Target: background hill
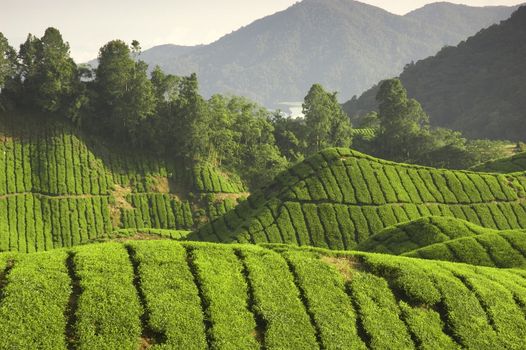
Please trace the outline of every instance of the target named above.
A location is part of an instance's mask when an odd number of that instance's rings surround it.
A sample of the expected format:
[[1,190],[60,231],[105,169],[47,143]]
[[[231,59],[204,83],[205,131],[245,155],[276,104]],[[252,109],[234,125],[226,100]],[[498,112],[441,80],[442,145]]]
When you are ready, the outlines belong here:
[[223,245],[149,241],[92,245],[32,254],[0,254],[0,269],[2,273],[0,312],[0,347],[26,349],[46,348],[61,349],[77,348],[132,349],[154,347],[186,349],[228,348],[267,349],[409,349],[418,348],[517,349],[522,346],[526,323],[523,311],[526,304],[526,277],[523,270],[498,269],[375,254],[340,252],[337,256],[321,249],[315,252],[282,246],[265,248],[248,245]]
[[[526,89],[524,83],[526,76],[526,7],[523,6],[516,11],[510,19],[481,31],[458,46],[444,48],[436,55],[407,66],[399,77],[406,88],[410,97],[417,99],[430,116],[431,124],[459,130],[469,137],[523,140],[526,132]],[[358,98],[348,101],[344,106],[345,111],[352,116],[366,113],[376,108],[375,96],[378,89],[377,84]]]
[[120,228],[150,228],[192,230],[208,220],[219,216],[236,205],[239,197],[244,195],[244,187],[236,176],[230,177],[211,164],[188,165],[174,159],[161,159],[135,151],[131,154],[123,150],[109,149],[96,138],[83,136],[62,123],[47,122],[44,128],[36,120],[3,116],[0,120],[0,169],[4,169],[0,174],[0,251],[11,250],[25,252],[37,251],[74,245],[96,239]]
[[526,176],[520,173],[507,175],[438,169],[381,160],[347,149],[327,149],[307,159],[278,176],[273,183],[261,191],[253,193],[246,202],[189,236],[193,239],[227,242],[256,243],[289,243],[335,249],[355,249],[358,244],[391,225],[428,216],[447,216],[465,220],[483,227],[502,230],[526,228]]
[[312,84],[318,82],[330,89],[339,91],[341,96],[351,96],[359,93],[380,79],[398,74],[406,63],[434,54],[445,45],[454,45],[483,28],[508,17],[516,7],[493,7],[477,8],[444,3],[430,5],[404,16],[394,15],[382,9],[351,0],[304,0],[283,11],[256,21],[249,25],[223,37],[211,44],[195,48],[186,48],[190,53],[184,53],[178,48],[173,53],[170,46],[165,45],[146,50],[141,57],[153,68],[158,63],[166,72],[184,76],[196,71],[200,80],[202,93],[206,96],[216,93],[229,93],[244,95],[270,107],[276,107],[280,101],[301,101]]

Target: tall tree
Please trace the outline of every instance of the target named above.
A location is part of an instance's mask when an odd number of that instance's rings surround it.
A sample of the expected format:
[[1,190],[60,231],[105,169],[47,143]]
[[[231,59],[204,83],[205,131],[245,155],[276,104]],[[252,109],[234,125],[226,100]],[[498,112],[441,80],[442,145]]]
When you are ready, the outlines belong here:
[[122,40],[115,40],[109,42],[100,49],[98,58],[99,64],[96,70],[96,77],[95,84],[98,94],[97,113],[103,118],[102,123],[115,136],[136,143],[140,141],[139,133],[141,123],[155,112],[155,96],[153,86],[147,75],[147,65],[141,61],[135,62],[130,56],[130,49]]
[[380,155],[385,158],[397,161],[416,161],[424,152],[429,151],[429,119],[419,103],[413,99],[408,99],[406,90],[398,78],[384,81],[381,85],[377,94],[376,98],[379,103],[379,111],[378,115],[380,122],[380,128],[376,138],[376,146]]
[[12,77],[15,72],[16,66],[16,52],[9,44],[7,39],[0,31],[0,93],[7,80]]
[[307,127],[306,140],[309,153],[317,152],[327,147],[350,147],[352,140],[351,125],[349,119],[343,111],[337,100],[336,93],[329,93],[319,84],[313,84],[304,100],[303,107],[303,111]]
[[0,110],[5,109],[5,100],[3,92],[4,88],[12,79],[15,73],[16,69],[16,51],[9,45],[8,41],[0,31]]
[[61,33],[55,28],[50,27],[46,29],[43,37],[39,39],[30,34],[25,42],[21,45],[19,53],[19,83],[21,88],[19,92],[21,101],[26,105],[28,104],[42,111],[67,115],[77,98],[79,83],[77,67],[70,55],[68,43],[64,42]]

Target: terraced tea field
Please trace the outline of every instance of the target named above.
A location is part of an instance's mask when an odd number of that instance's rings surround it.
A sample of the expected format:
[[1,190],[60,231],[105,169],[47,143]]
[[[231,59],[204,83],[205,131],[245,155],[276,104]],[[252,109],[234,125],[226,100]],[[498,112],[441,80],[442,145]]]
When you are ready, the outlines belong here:
[[472,168],[475,171],[480,171],[501,173],[522,172],[526,171],[526,152],[522,152],[507,158],[500,159],[493,161],[487,162]]
[[198,230],[190,239],[224,242],[255,243],[282,243],[314,246],[332,249],[353,249],[373,235],[392,225],[429,216],[440,216],[460,219],[485,228],[499,230],[526,229],[526,177],[525,173],[503,174],[482,173],[469,171],[453,171],[389,162],[346,149],[327,149],[297,165],[277,177],[274,183],[264,190],[250,196],[247,201],[225,215]]
[[0,349],[134,349],[147,347],[169,349],[403,349],[421,348],[428,349],[518,349],[522,347],[526,328],[526,273],[522,270],[508,270],[390,256],[310,250],[281,246],[223,245],[166,241],[109,243],[28,254],[5,253],[0,255],[0,293]]
[[15,130],[3,124],[0,133],[0,223],[0,251],[32,252],[70,246],[89,241],[120,228],[151,228],[181,230],[192,230],[212,218],[216,218],[235,206],[245,190],[240,181],[226,176],[207,164],[189,167],[178,161],[155,160],[151,157],[109,151],[98,143],[84,140],[64,127],[55,125],[36,132],[33,127],[18,126]]

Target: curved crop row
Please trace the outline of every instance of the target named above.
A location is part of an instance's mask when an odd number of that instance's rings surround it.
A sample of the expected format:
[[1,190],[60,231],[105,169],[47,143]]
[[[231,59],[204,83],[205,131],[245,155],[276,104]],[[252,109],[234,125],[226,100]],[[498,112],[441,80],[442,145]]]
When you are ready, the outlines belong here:
[[503,173],[522,172],[526,171],[526,152],[522,152],[509,157],[487,162],[476,166],[471,169],[477,171],[492,172],[499,173]]
[[429,216],[391,226],[386,228],[358,245],[357,250],[398,255],[437,243],[443,242],[462,237],[467,237],[487,233],[496,233],[500,231],[485,228],[460,219],[449,217]]
[[392,225],[429,216],[450,217],[465,220],[482,227],[501,230],[526,228],[526,174],[494,174],[465,171],[453,171],[391,162],[378,159],[347,149],[327,149],[300,163],[280,175],[265,189],[249,197],[247,201],[192,235],[193,239],[225,242],[278,243],[287,243],[335,249],[353,249],[371,236]]
[[442,260],[446,261],[468,263],[468,264],[504,268],[509,268],[514,267],[521,268],[526,267],[526,230],[517,230],[515,231],[504,231],[496,233],[486,233],[470,237],[464,237],[430,245],[404,253],[404,256],[435,260]]
[[165,349],[343,349],[402,349],[520,349],[523,345],[523,336],[526,331],[526,274],[520,270],[506,270],[367,253],[333,253],[321,250],[307,250],[285,246],[222,245],[165,241],[134,242],[121,244],[113,243],[83,246],[72,249],[30,254],[0,254],[0,348],[79,349],[99,348],[114,349],[160,348]]
[[41,131],[28,123],[8,126],[10,121],[0,115],[0,178],[0,251],[31,252],[71,246],[98,238],[117,229],[125,228],[191,230],[210,220],[218,217],[237,204],[236,200],[244,190],[240,181],[221,173],[211,165],[197,166],[188,165],[176,160],[169,161],[138,154],[128,155],[123,152],[110,151],[94,139],[84,140],[71,132],[67,126],[52,122]]

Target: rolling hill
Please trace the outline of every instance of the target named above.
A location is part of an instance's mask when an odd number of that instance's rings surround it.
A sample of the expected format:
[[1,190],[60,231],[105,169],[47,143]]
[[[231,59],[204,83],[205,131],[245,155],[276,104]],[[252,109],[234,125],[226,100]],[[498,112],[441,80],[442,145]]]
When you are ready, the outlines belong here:
[[357,250],[398,255],[437,243],[440,243],[463,237],[469,237],[490,232],[495,233],[499,231],[488,229],[454,217],[428,216],[387,227],[358,245]]
[[216,218],[236,205],[239,197],[245,196],[244,185],[234,176],[229,176],[209,164],[188,165],[176,160],[162,159],[121,150],[110,150],[97,139],[83,136],[66,125],[59,123],[47,123],[43,128],[38,120],[3,116],[0,120],[0,170],[0,218],[0,251],[13,250],[23,252],[29,252],[74,245],[93,240],[121,228],[148,228],[192,230],[212,218]]
[[406,63],[432,55],[445,45],[454,45],[483,28],[509,17],[516,7],[471,7],[446,3],[432,4],[404,16],[394,15],[382,9],[352,0],[303,0],[285,10],[258,20],[208,45],[194,48],[189,48],[190,52],[182,54],[176,46],[175,55],[169,51],[170,47],[165,45],[147,50],[140,56],[152,67],[158,64],[167,72],[179,75],[198,74],[202,93],[207,96],[217,93],[227,93],[246,96],[268,107],[277,108],[280,101],[301,101],[313,83],[320,83],[344,96],[359,94],[378,80],[398,74]]
[[[410,97],[417,99],[430,117],[431,124],[462,131],[466,136],[480,138],[508,139],[514,141],[524,140],[525,131],[526,90],[523,83],[526,78],[526,64],[524,58],[526,54],[526,6],[522,6],[507,20],[483,30],[455,47],[446,47],[436,55],[406,66],[400,77]],[[365,92],[358,98],[354,98],[344,104],[345,111],[352,116],[357,116],[378,108],[375,98],[379,84]]]
[[431,216],[391,226],[372,236],[358,246],[356,250],[405,256],[425,259],[467,263],[474,265],[507,268],[515,267],[520,268],[526,267],[526,230],[497,230],[485,228],[468,222],[464,220],[448,217],[437,217]]
[[519,349],[524,345],[526,292],[526,273],[522,270],[491,268],[365,253],[334,253],[322,250],[312,251],[284,246],[225,245],[150,241],[91,245],[48,252],[26,254],[0,253],[0,335],[0,348],[35,349],[132,349],[143,348],[184,349],[342,349],[411,349],[415,348],[444,349]]
[[514,155],[510,157],[498,159],[496,160],[487,162],[476,166],[471,169],[477,171],[491,172],[500,173],[508,173],[515,172],[526,171],[526,152],[522,152]]
[[389,226],[431,215],[458,218],[483,227],[501,230],[526,229],[526,177],[525,173],[509,174],[496,174],[465,171],[453,171],[391,162],[378,159],[347,149],[327,149],[300,163],[278,176],[273,183],[261,191],[253,193],[248,199],[223,216],[206,225],[188,237],[192,239],[224,242],[255,243],[282,243],[314,246],[333,249],[355,249],[357,245]]

